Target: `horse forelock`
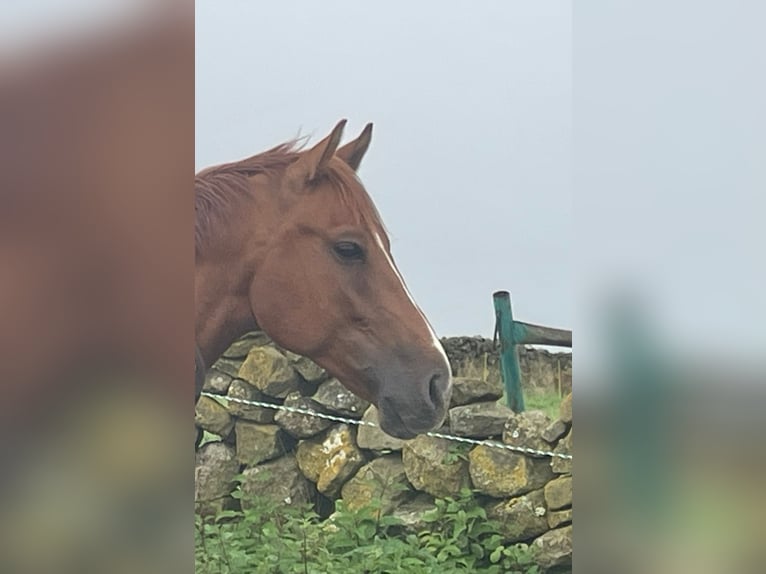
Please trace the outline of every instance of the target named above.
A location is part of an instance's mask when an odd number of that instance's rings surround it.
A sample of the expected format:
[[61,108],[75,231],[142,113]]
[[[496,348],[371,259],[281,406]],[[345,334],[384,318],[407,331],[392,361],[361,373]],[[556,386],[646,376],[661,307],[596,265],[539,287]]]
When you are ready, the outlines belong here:
[[340,200],[348,207],[350,212],[362,223],[368,226],[372,232],[388,237],[388,233],[383,223],[377,208],[361,182],[354,171],[342,162],[339,158],[335,158],[320,174],[320,178],[325,178],[338,195]]

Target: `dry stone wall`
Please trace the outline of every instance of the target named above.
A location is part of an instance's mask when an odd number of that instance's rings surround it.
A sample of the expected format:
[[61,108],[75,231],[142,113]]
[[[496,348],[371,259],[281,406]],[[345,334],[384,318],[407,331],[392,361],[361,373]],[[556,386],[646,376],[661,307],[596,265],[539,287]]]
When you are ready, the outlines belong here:
[[[518,354],[524,389],[528,391],[539,390],[552,392],[561,390],[562,395],[572,391],[572,352],[553,352],[533,347],[518,346]],[[479,337],[451,337],[442,339],[454,373],[464,377],[486,380],[494,384],[501,384],[499,351],[490,339]]]
[[[196,424],[208,433],[196,454],[195,493],[198,514],[209,515],[240,503],[232,498],[237,474],[244,475],[243,492],[257,493],[285,504],[313,503],[330,515],[335,500],[343,499],[349,508],[357,508],[377,498],[382,500],[384,510],[398,517],[412,530],[424,529],[423,515],[434,507],[434,497],[456,496],[466,486],[476,491],[491,518],[498,520],[508,543],[526,541],[540,548],[539,561],[545,572],[567,571],[571,567],[572,521],[572,467],[570,459],[531,455],[482,445],[476,446],[424,435],[405,442],[385,434],[378,428],[339,423],[302,414],[226,401],[226,397],[300,408],[350,419],[377,422],[376,408],[357,397],[309,360],[279,348],[261,333],[252,333],[233,344],[207,374],[204,390],[221,398],[201,397],[196,410]],[[513,446],[569,454],[572,447],[571,393],[567,396],[555,421],[539,410],[516,414],[497,402],[503,394],[492,342],[478,338],[443,339],[456,379],[450,412],[441,433],[477,439],[489,438]],[[527,350],[519,355],[529,387],[542,388],[551,385],[550,374],[562,366],[571,387],[571,353],[552,361],[550,352]],[[543,381],[534,379],[541,372]]]

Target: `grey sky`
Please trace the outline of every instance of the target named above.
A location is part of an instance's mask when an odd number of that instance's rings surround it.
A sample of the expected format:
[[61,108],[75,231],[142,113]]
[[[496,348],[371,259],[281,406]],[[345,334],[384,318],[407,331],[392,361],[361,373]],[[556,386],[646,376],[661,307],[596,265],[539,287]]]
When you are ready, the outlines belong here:
[[436,2],[269,2],[196,0],[196,169],[254,154],[300,133],[312,135],[312,142],[326,135],[339,119],[348,118],[346,138],[355,137],[368,120],[376,124],[372,144],[359,173],[391,233],[393,254],[409,287],[440,336],[493,334],[492,291],[511,290],[515,316],[521,320],[570,328],[573,314],[570,239],[572,232],[571,177],[571,9],[568,2],[484,2],[478,5]]
[[763,264],[764,226],[764,190],[766,186],[766,86],[763,72],[765,3],[752,1],[686,0],[671,2],[655,0],[638,3],[579,3],[574,16],[574,110],[575,126],[574,185],[577,231],[572,245],[577,254],[577,310],[578,370],[591,363],[591,356],[612,352],[598,335],[597,313],[604,294],[624,285],[645,300],[647,311],[641,313],[655,344],[679,346],[719,365],[726,356],[762,363],[766,346],[764,331],[766,277]]

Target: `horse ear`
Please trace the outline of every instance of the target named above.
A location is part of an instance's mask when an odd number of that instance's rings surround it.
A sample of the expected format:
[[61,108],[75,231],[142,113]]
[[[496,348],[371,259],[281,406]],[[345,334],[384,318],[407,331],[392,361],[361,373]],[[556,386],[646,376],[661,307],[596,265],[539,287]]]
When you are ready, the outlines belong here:
[[347,121],[343,119],[335,126],[330,134],[310,149],[302,153],[300,159],[294,164],[294,168],[301,171],[307,181],[313,180],[321,170],[333,156],[337,149],[341,139],[343,130]]
[[358,137],[354,140],[346,144],[337,150],[336,155],[351,167],[356,172],[369,146],[371,140],[373,124],[369,122]]

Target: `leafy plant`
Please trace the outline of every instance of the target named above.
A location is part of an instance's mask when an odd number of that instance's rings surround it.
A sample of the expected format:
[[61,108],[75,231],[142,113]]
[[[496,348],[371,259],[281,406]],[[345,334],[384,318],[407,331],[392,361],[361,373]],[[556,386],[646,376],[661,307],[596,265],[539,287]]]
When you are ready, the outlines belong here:
[[[418,533],[408,532],[397,518],[382,513],[380,499],[351,512],[342,500],[336,501],[336,512],[324,522],[308,505],[285,505],[262,496],[249,496],[245,510],[223,511],[212,520],[196,517],[196,572],[204,574],[250,572],[257,574],[289,573],[320,574],[331,572],[335,574],[384,573],[443,573],[479,571],[495,574],[507,573],[536,574],[539,570],[534,564],[534,552],[525,545],[505,546],[494,522],[487,520],[486,513],[469,490],[465,489],[457,498],[436,499],[435,508],[422,518],[429,528]],[[234,496],[241,500],[243,496],[241,483]]]
[[[486,512],[470,489],[463,488],[457,498],[436,499],[435,504],[436,508],[425,516],[423,520],[431,525],[431,530],[418,534],[421,544],[440,561],[446,561],[471,571],[480,568],[485,572],[496,573],[515,572],[509,568],[530,564],[533,558],[533,553],[517,545],[509,547],[509,552],[504,554],[503,537],[498,533],[499,527],[498,523],[487,518]],[[492,561],[491,557],[497,553],[499,548],[505,559]],[[536,569],[517,570],[526,574],[536,574]]]
[[446,465],[452,464],[460,460],[468,461],[468,452],[472,449],[470,445],[462,443],[451,443],[448,448],[448,451],[441,462]]

